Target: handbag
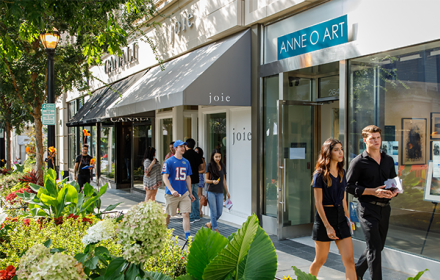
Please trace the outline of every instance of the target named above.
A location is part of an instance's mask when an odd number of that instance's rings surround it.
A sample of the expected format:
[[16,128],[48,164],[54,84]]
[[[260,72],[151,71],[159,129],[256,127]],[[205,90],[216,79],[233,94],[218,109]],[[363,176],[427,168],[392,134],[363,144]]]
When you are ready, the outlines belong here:
[[[203,206],[207,206],[208,202],[207,197],[205,196],[201,196],[200,200],[200,204]],[[208,187],[207,194],[209,190],[209,184]]]

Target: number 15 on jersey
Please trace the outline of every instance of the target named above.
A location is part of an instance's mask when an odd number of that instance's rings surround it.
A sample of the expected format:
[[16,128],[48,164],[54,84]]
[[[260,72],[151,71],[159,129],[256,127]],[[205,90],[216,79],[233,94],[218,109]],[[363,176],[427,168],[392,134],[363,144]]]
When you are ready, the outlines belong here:
[[176,175],[174,180],[177,181],[185,181],[187,176],[187,168],[185,167],[176,167]]

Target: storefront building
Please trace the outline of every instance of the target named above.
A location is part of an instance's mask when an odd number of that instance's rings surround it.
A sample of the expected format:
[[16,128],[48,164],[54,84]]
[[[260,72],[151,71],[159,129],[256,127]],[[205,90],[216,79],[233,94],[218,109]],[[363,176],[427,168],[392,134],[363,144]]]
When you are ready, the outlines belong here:
[[[96,177],[101,185],[108,181],[114,188],[129,188],[133,194],[142,194],[142,158],[146,147],[153,146],[158,150],[156,156],[161,163],[169,150],[169,142],[180,139],[194,138],[209,160],[212,149],[219,148],[224,152],[223,159],[227,169],[227,182],[235,205],[230,212],[225,211],[221,219],[239,224],[251,213],[257,213],[264,229],[280,239],[310,236],[315,209],[311,178],[321,144],[329,137],[339,138],[344,143],[346,170],[351,160],[365,149],[360,131],[367,125],[374,124],[382,128],[383,149],[395,159],[397,173],[403,180],[404,192],[392,201],[392,214],[384,257],[384,266],[412,274],[429,267],[428,278],[439,273],[440,250],[436,244],[440,234],[440,217],[432,211],[440,196],[437,184],[440,144],[440,88],[440,32],[435,29],[439,4],[431,2],[429,8],[416,1],[407,1],[396,10],[395,1],[334,0],[330,1],[215,1],[201,0],[171,2],[161,10],[172,17],[161,19],[163,26],[148,33],[155,41],[165,69],[161,70],[150,47],[142,41],[130,43],[121,59],[110,56],[104,58],[104,66],[94,68],[94,73],[111,87],[97,82],[93,86],[96,90],[88,100],[73,92],[64,96],[63,106],[59,107],[59,122],[65,124],[57,143],[64,154],[59,160],[60,170],[72,172],[74,159],[83,140],[81,132],[85,127],[90,131],[91,155],[99,157]],[[357,223],[354,235],[355,252],[364,250],[363,233]],[[349,197],[350,208],[355,221],[356,198]],[[156,198],[162,202],[164,190],[160,190]]]
[[[257,178],[262,198],[257,202],[261,209],[263,226],[266,231],[277,234],[280,239],[310,235],[315,211],[313,192],[310,186],[314,168],[322,143],[329,137],[338,138],[344,144],[346,169],[352,159],[365,150],[361,134],[363,127],[374,123],[382,129],[382,149],[394,158],[398,175],[403,181],[404,193],[393,199],[391,204],[392,210],[383,266],[413,274],[428,267],[430,280],[439,273],[440,249],[437,244],[440,236],[440,216],[433,211],[440,197],[439,179],[440,115],[440,32],[431,28],[439,23],[434,11],[440,8],[439,3],[429,2],[429,9],[418,1],[407,1],[396,8],[394,1],[377,1],[334,0],[283,19],[266,24],[261,28],[260,106],[253,118],[259,128],[257,149],[263,157],[257,166],[260,174]],[[354,248],[358,252],[364,249],[364,235],[357,221],[354,233]],[[356,198],[349,197],[352,220],[356,221]]]

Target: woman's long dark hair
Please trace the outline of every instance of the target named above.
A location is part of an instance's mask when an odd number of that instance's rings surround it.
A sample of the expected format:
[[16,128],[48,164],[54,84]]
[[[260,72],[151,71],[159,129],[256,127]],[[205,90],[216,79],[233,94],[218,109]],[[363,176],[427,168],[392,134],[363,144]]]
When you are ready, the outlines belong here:
[[202,159],[204,155],[203,149],[202,151],[202,148],[198,147],[197,148],[196,146],[195,150],[198,150],[198,154],[199,154]]
[[[314,175],[318,173],[322,176],[328,187],[332,186],[332,180],[330,176],[330,171],[331,153],[334,147],[338,144],[343,144],[339,140],[330,138],[326,140],[322,146],[319,157],[317,163],[315,167]],[[338,173],[341,181],[342,182],[344,174],[343,165],[344,167],[344,158],[343,161],[337,164]],[[313,185],[313,179],[312,182]]]
[[[217,164],[214,159],[214,155],[217,153],[221,155],[222,155],[220,150],[218,149],[214,149],[211,156],[210,162],[208,166],[208,171],[214,179],[216,179],[220,177],[220,171],[218,168]],[[221,171],[222,169],[224,173],[225,172],[225,168],[224,164],[220,161]]]
[[146,159],[150,159],[151,161],[155,158],[154,157],[156,150],[154,147],[147,147],[146,151],[145,149],[144,157],[142,162],[145,162]]

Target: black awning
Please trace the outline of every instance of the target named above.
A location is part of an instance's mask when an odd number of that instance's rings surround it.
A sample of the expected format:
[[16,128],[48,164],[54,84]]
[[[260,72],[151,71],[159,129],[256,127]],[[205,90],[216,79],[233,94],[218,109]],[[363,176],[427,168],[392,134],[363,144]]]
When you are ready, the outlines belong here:
[[114,103],[118,101],[126,90],[129,88],[144,75],[148,71],[143,71],[123,79],[110,85],[104,87],[95,91],[92,96],[84,105],[66,125],[70,127],[71,126],[77,126],[88,125],[99,122],[107,118],[106,113],[106,109]]

